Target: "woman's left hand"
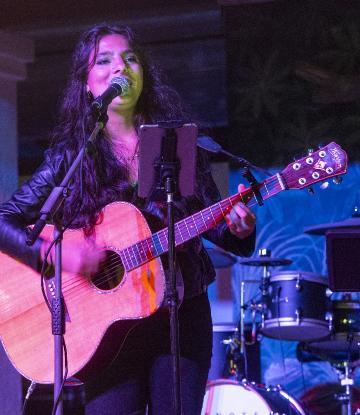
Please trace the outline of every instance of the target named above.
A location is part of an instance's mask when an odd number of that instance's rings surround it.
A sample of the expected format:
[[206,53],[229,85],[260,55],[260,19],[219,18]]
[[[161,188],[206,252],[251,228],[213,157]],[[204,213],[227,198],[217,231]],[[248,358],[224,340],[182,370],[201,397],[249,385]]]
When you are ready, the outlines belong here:
[[[233,207],[229,214],[225,216],[225,220],[229,228],[231,233],[236,236],[240,239],[243,239],[250,235],[254,230],[256,222],[256,217],[254,213],[244,204],[240,202],[233,206]],[[238,187],[238,192],[240,193],[245,190],[245,186],[241,183]]]

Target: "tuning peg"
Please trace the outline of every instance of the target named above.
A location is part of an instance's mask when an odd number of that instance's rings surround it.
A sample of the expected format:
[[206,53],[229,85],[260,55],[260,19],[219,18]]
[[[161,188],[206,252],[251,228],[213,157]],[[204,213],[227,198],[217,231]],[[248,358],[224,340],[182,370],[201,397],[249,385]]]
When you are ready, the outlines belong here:
[[332,179],[334,184],[339,185],[337,184],[341,184],[343,179],[342,178],[341,176],[337,176]]
[[323,190],[327,189],[329,186],[329,182],[327,181],[325,182],[324,182],[320,185],[320,189]]
[[313,154],[314,150],[313,148],[309,148],[307,151],[307,154],[310,156]]

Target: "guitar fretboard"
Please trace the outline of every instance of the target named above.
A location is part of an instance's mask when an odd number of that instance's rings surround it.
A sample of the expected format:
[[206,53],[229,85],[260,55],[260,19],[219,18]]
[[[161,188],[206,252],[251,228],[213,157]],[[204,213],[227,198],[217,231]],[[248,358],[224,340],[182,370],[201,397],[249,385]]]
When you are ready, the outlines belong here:
[[[189,240],[202,234],[216,226],[230,211],[235,204],[240,201],[251,207],[259,203],[258,202],[253,191],[250,187],[243,192],[231,196],[186,218],[177,222],[174,226],[175,232],[175,245],[178,246]],[[168,251],[168,228],[164,228],[154,234],[150,237],[140,241],[124,249],[119,253],[126,271],[130,271]],[[276,174],[260,184],[258,190],[263,200],[265,200],[286,189],[280,174]]]

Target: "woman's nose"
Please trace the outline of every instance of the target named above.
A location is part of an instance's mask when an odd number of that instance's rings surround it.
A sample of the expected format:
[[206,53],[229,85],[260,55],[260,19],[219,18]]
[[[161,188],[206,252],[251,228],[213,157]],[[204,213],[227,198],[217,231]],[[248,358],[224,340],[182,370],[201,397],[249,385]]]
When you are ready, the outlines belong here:
[[121,57],[119,57],[114,61],[113,72],[116,73],[120,73],[125,69],[126,65],[124,61]]

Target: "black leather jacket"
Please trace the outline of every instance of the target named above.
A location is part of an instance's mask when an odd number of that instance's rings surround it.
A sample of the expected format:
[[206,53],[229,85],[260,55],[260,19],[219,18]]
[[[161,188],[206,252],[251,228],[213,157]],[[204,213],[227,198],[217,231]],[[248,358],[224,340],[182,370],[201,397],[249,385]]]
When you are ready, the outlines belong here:
[[[10,200],[0,205],[0,250],[20,260],[34,269],[40,270],[40,253],[41,237],[30,247],[26,245],[26,227],[36,222],[39,216],[39,212],[44,202],[54,186],[59,185],[69,164],[72,157],[69,153],[62,154],[54,149],[46,151],[44,161],[31,178],[20,187],[13,195]],[[208,284],[215,279],[215,270],[200,238],[194,238],[177,249],[177,257],[184,281],[186,299],[195,296],[205,291]],[[176,204],[175,220],[189,215],[220,200],[220,195],[212,177],[206,155],[201,152],[197,164],[196,197],[184,198]],[[207,239],[226,250],[241,256],[249,256],[253,252],[255,241],[255,232],[248,238],[240,240],[231,234],[224,221],[217,226],[203,235]],[[140,208],[147,218],[155,217],[162,220],[159,205],[137,198],[135,187],[129,194],[128,201]]]

